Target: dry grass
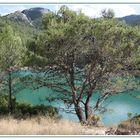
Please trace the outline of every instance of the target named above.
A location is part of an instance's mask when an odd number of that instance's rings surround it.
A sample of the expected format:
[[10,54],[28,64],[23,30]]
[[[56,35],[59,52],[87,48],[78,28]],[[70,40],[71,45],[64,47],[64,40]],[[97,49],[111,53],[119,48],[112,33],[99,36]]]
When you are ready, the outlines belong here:
[[29,119],[23,120],[14,119],[11,117],[7,117],[5,118],[1,118],[0,121],[0,135],[91,135],[100,134],[104,134],[105,130],[104,128],[91,127],[83,126],[79,123],[76,123],[64,120],[55,120],[48,118],[41,117],[37,117]]
[[130,122],[130,120],[126,120],[128,121],[123,121],[119,126],[119,128],[126,129],[139,129],[140,131],[140,126],[139,121],[137,122]]
[[85,127],[80,124],[62,120],[53,120],[48,118],[40,117],[33,118],[24,120],[20,120],[14,119],[10,117],[6,117],[8,118],[1,118],[0,121],[0,135],[80,135],[84,134],[83,129]]

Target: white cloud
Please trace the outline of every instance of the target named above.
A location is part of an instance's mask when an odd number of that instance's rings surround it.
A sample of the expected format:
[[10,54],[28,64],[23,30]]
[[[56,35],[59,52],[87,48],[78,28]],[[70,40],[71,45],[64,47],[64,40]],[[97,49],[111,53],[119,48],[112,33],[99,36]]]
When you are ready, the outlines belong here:
[[15,11],[23,11],[21,10],[26,9],[26,7],[21,5],[0,5],[0,13],[1,15],[5,15],[11,13]]
[[80,4],[82,5],[75,5],[77,4],[69,6],[69,8],[74,10],[75,11],[81,10],[82,12],[91,17],[97,16],[98,15],[98,11],[95,7],[95,6],[88,5],[84,5]]
[[110,8],[114,10],[116,17],[122,17],[127,15],[136,14],[137,14],[136,10],[134,8],[133,9],[131,5],[125,4],[114,4],[110,5],[112,4],[108,5],[107,4],[105,5],[97,6],[97,10],[101,10],[100,11],[105,8],[107,9]]
[[[85,13],[85,15],[92,17],[98,17],[102,15],[100,15],[101,11],[101,10],[110,8],[114,10],[116,18],[117,17],[122,17],[127,15],[136,14],[137,14],[136,10],[134,8],[133,9],[131,5],[125,4],[89,4],[91,5],[87,4],[70,4],[72,5],[67,5],[69,8],[75,11],[82,10],[83,13]],[[61,5],[57,5],[55,6],[56,12],[60,7]]]
[[[81,10],[82,10],[82,12],[91,17],[99,17],[102,9],[106,9],[110,8],[114,10],[116,17],[122,17],[124,16],[133,14],[137,14],[137,13],[133,6],[128,4],[64,4],[66,5],[71,9],[76,11]],[[47,3],[47,5],[41,4],[43,5],[28,5],[30,4],[24,5],[26,4],[22,5],[12,5],[8,4],[10,5],[0,5],[0,14],[3,15],[19,10],[23,10],[24,9],[34,7],[39,7],[37,6],[42,7],[49,8],[50,10],[55,11],[59,10],[59,8],[63,5],[61,4],[54,4],[49,6]]]

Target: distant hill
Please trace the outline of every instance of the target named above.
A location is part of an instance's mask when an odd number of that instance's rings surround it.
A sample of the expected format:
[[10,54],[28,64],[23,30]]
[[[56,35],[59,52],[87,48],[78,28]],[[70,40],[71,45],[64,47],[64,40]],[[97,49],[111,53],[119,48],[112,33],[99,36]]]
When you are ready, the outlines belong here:
[[22,11],[17,11],[13,13],[11,13],[3,17],[6,17],[11,20],[19,23],[30,24],[28,25],[35,26],[36,28],[40,28],[41,25],[42,27],[42,18],[43,14],[48,13],[46,12],[50,12],[50,10],[48,9],[38,7],[34,8],[26,9]]
[[21,23],[23,23],[32,25],[31,21],[28,19],[26,15],[19,11],[16,11],[16,12],[8,14],[9,15],[3,16],[8,19],[9,19],[14,22]]
[[128,15],[130,16],[121,17],[123,18],[118,18],[118,20],[123,21],[127,24],[133,26],[140,25],[140,15]]
[[22,11],[21,13],[25,14],[29,20],[33,21],[38,19],[38,18],[42,17],[43,14],[51,11],[48,9],[37,7],[36,8],[32,8],[28,9]]
[[22,11],[21,13],[25,14],[28,19],[33,25],[37,27],[40,26],[41,26],[42,22],[42,18],[43,14],[50,12],[50,10],[48,9],[37,7],[36,8],[32,8],[28,9]]
[[35,8],[26,9],[22,11],[16,11],[12,13],[8,14],[4,16],[0,16],[0,31],[1,31],[5,24],[9,24],[12,27],[16,34],[20,34],[18,35],[22,36],[23,43],[26,44],[28,40],[33,38],[33,37],[39,33],[43,32],[42,31],[43,26],[42,21],[42,17],[45,13],[50,12],[52,12],[49,9],[37,7]]

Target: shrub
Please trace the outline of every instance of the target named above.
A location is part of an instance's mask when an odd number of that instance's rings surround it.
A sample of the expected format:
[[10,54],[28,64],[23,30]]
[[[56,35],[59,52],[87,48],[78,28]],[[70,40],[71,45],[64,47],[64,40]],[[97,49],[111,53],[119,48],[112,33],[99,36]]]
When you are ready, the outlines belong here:
[[97,115],[94,115],[91,117],[91,121],[92,120],[94,125],[98,125],[99,121],[101,120],[101,116]]
[[57,117],[58,115],[58,109],[54,107],[50,106],[40,105],[33,106],[29,104],[23,103],[17,103],[15,110],[15,113],[14,113],[17,117],[17,115],[21,115],[25,117],[26,116],[30,116],[28,117],[39,115],[53,117]]
[[8,96],[6,95],[1,95],[0,98],[0,115],[2,115],[7,114],[8,110]]
[[[13,102],[14,110],[12,115],[17,118],[23,118],[30,117],[38,115],[52,117],[58,118],[60,116],[58,115],[59,113],[57,108],[52,106],[38,105],[34,105],[34,106],[30,104],[26,103],[22,103],[16,102],[16,101],[13,97]],[[6,95],[2,95],[0,98],[0,115],[5,115],[9,114],[8,105],[8,96]]]

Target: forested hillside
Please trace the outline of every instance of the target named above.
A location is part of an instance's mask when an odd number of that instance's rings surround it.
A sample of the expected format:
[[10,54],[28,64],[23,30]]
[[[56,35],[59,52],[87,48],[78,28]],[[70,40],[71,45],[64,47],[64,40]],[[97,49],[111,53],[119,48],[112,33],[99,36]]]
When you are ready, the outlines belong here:
[[118,18],[118,20],[123,21],[127,24],[131,26],[139,26],[140,24],[140,15],[130,15],[120,18]]

